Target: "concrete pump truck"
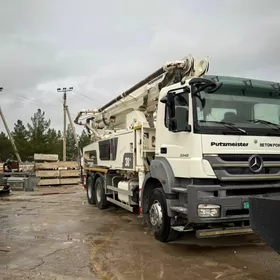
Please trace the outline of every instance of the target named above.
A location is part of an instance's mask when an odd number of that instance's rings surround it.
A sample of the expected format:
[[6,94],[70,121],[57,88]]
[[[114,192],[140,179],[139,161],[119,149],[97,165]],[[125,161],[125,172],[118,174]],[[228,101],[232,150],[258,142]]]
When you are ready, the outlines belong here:
[[78,113],[74,123],[85,126],[93,141],[83,149],[83,166],[88,202],[103,210],[112,203],[133,212],[139,212],[152,230],[156,239],[165,242],[175,240],[179,233],[194,231],[198,238],[202,238],[232,235],[248,234],[252,232],[249,215],[249,196],[280,193],[280,83],[274,82],[232,77],[208,75],[209,63],[208,59],[196,60],[190,55],[181,60],[168,63],[99,109],[82,111]]

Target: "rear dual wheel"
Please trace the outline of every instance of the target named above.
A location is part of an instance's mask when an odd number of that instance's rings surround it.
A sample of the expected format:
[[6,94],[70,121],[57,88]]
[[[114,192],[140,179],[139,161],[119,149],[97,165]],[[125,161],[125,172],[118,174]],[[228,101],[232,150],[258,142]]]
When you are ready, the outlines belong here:
[[87,179],[87,195],[88,203],[93,205],[96,204],[95,189],[93,178],[94,177],[90,176]]
[[108,208],[109,204],[109,203],[107,200],[104,187],[104,181],[102,177],[98,177],[94,180],[93,176],[89,176],[87,179],[87,195],[88,203],[94,205],[98,205],[96,206],[100,209],[104,209]]
[[95,200],[98,208],[102,210],[108,208],[109,204],[109,203],[106,196],[104,186],[104,181],[102,177],[98,177],[95,181]]

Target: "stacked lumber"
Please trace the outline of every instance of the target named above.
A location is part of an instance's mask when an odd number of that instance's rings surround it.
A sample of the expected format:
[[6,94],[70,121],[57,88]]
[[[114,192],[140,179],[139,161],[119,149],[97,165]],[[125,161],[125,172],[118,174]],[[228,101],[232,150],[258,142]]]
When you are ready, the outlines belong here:
[[34,154],[34,160],[36,161],[35,166],[36,177],[41,179],[38,184],[40,186],[48,186],[71,185],[75,185],[79,184],[81,179],[80,176],[80,172],[78,162],[74,161],[58,161],[58,155],[46,154]]
[[34,164],[30,163],[26,164],[20,164],[19,166],[19,170],[25,172],[33,172],[34,170]]
[[[32,163],[28,163],[24,164],[19,164],[19,171],[28,172],[33,172],[34,170],[34,164]],[[3,169],[3,164],[5,163],[0,162],[0,173],[5,171]],[[15,169],[17,169],[16,167]]]

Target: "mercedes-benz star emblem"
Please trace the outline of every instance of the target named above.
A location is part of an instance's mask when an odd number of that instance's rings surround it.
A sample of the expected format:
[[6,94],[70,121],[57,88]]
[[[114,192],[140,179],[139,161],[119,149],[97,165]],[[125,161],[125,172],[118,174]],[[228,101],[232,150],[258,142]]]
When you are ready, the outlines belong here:
[[257,173],[261,171],[263,167],[263,160],[261,156],[257,155],[253,155],[251,156],[250,156],[248,161],[249,167],[252,172]]

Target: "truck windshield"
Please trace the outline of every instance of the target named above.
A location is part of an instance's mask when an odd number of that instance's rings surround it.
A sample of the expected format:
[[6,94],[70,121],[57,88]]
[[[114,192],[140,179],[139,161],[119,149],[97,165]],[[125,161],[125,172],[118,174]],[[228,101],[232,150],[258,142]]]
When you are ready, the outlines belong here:
[[[220,89],[213,93],[208,93],[204,91],[200,92],[200,97],[194,97],[194,116],[196,132],[210,134],[240,134],[240,129],[246,131],[246,134],[251,135],[271,135],[280,136],[280,97],[279,92],[271,90],[259,88],[252,88],[246,89],[239,87],[222,86]],[[236,130],[232,129],[232,125],[236,127]]]

